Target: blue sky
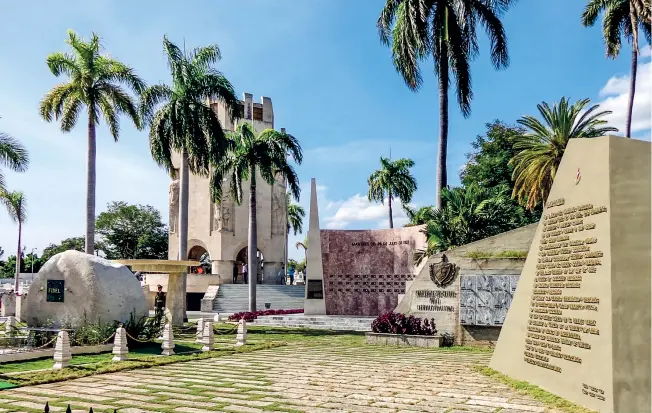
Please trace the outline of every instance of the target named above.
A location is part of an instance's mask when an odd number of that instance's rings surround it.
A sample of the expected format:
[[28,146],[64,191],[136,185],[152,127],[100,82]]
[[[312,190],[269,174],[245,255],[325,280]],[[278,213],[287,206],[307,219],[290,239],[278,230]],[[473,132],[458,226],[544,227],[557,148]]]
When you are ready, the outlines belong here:
[[[161,47],[163,34],[190,48],[217,42],[224,56],[219,65],[240,95],[244,92],[272,97],[276,128],[284,127],[300,139],[306,156],[299,170],[303,190],[301,204],[308,207],[310,177],[315,177],[319,186],[321,227],[338,228],[379,228],[387,225],[386,208],[366,202],[366,178],[378,166],[381,155],[412,158],[419,189],[412,202],[418,205],[434,203],[438,106],[436,80],[428,63],[423,68],[425,83],[419,94],[409,91],[391,64],[389,50],[379,42],[375,22],[385,1],[307,0],[197,0],[192,2],[154,1],[79,1],[51,2],[25,0],[3,4],[0,49],[4,64],[0,66],[0,129],[22,141],[29,149],[32,162],[26,174],[5,173],[9,188],[25,191],[29,204],[29,219],[24,227],[23,240],[28,249],[41,249],[64,238],[81,235],[84,229],[86,139],[84,121],[70,134],[61,134],[56,124],[47,124],[38,117],[38,102],[57,81],[44,63],[48,53],[65,50],[66,31],[71,28],[86,38],[93,30],[101,36],[107,52],[134,68],[149,83],[170,82]],[[473,139],[484,132],[484,125],[496,118],[512,124],[523,114],[536,114],[536,105],[542,101],[554,102],[567,95],[574,100],[587,97],[615,112],[609,121],[623,129],[629,70],[629,46],[616,61],[606,59],[599,27],[583,28],[579,19],[585,2],[580,0],[519,1],[504,17],[511,61],[509,68],[497,73],[488,62],[486,37],[480,33],[482,53],[472,65],[474,98],[471,117],[465,120],[451,98],[448,172],[451,185],[455,185]],[[145,132],[137,132],[124,120],[120,141],[116,144],[102,125],[98,131],[98,163],[97,200],[98,214],[114,199],[156,206],[167,220],[168,176],[151,161]],[[651,91],[649,48],[640,62],[634,136],[649,140]],[[0,245],[9,255],[16,245],[16,226],[0,212]],[[290,238],[290,257],[303,255],[292,247],[299,236]],[[397,207],[397,223],[403,222]]]

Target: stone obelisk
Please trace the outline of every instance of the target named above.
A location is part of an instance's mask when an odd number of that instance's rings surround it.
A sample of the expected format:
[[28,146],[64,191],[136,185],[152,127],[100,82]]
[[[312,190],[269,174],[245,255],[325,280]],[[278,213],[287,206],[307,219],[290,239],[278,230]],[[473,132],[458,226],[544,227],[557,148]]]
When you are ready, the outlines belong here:
[[315,178],[311,178],[311,191],[309,219],[307,262],[306,275],[307,273],[306,292],[304,306],[304,314],[309,315],[326,315],[326,310],[324,296],[322,256],[320,232],[317,195],[316,182]]

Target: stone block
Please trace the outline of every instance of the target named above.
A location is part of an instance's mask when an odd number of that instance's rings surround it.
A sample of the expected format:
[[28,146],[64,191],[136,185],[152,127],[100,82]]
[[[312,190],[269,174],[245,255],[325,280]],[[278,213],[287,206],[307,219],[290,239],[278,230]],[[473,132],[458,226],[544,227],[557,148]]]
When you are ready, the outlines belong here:
[[174,342],[173,331],[172,326],[170,322],[165,324],[165,325],[162,337],[163,341],[161,346],[162,350],[163,350],[161,354],[167,356],[175,354],[174,349],[175,345]]
[[70,361],[72,358],[70,347],[69,337],[67,331],[60,331],[57,336],[55,347],[54,356],[53,356],[55,363],[52,370],[59,370],[64,368],[68,366]]
[[373,344],[393,346],[429,347],[441,347],[443,339],[443,336],[430,336],[408,335],[391,334],[367,332],[365,335],[365,340],[367,344]]
[[555,178],[512,302],[489,366],[516,379],[527,381],[564,398],[593,410],[607,413],[652,411],[650,346],[652,294],[651,267],[651,142],[610,136],[591,139],[573,139],[569,142]]
[[127,335],[126,331],[121,324],[116,330],[114,341],[114,346],[112,352],[114,356],[111,361],[123,361],[127,360],[128,356],[128,352]]

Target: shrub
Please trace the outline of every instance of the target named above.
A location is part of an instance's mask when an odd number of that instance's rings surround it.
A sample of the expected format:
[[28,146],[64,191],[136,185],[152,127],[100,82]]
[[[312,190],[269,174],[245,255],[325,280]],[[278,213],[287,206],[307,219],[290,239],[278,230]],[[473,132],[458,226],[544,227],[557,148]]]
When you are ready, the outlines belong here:
[[116,330],[117,322],[103,323],[98,320],[96,323],[90,322],[84,318],[84,320],[82,324],[74,328],[67,326],[63,327],[70,330],[69,334],[70,346],[85,346],[102,344],[110,338]]
[[259,316],[280,315],[293,314],[302,313],[305,311],[302,309],[276,310],[265,310],[253,312],[241,312],[232,314],[228,319],[230,321],[238,321],[243,319],[247,322],[251,322]]
[[153,317],[144,316],[137,320],[133,312],[131,313],[128,321],[123,324],[127,334],[128,346],[130,349],[145,346],[156,339],[161,334],[162,318],[161,316]]
[[376,318],[372,323],[372,331],[376,333],[402,334],[405,335],[433,335],[437,334],[436,326],[433,318],[430,319],[430,320],[412,316],[413,315],[408,316],[400,313],[389,312]]

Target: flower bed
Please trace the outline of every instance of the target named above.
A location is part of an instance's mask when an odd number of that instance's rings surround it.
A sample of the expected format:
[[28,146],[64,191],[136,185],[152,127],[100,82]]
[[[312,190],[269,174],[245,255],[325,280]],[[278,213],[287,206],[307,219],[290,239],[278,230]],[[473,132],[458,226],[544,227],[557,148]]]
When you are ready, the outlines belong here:
[[297,314],[305,312],[303,309],[289,309],[287,310],[264,310],[252,312],[241,312],[232,314],[228,319],[230,321],[238,321],[243,319],[247,322],[250,322],[260,316],[280,315]]
[[372,331],[375,333],[394,334],[424,336],[433,336],[437,334],[436,326],[434,320],[422,319],[418,317],[410,316],[399,313],[389,312],[376,318],[372,323]]

